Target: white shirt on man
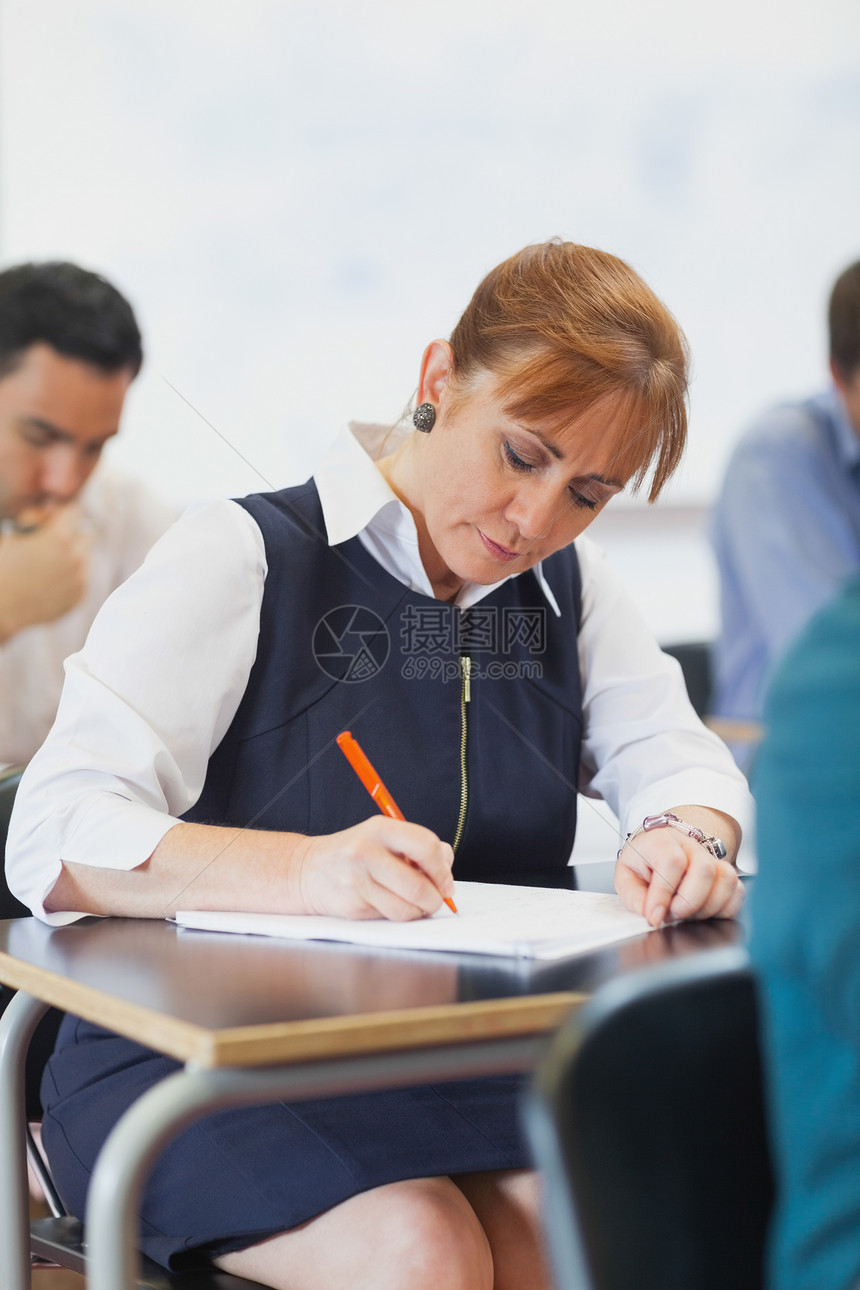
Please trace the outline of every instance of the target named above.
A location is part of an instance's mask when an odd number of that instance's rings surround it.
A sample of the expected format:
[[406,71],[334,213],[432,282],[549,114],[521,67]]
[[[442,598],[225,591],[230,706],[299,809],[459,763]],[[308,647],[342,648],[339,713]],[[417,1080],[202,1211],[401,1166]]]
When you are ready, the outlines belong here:
[[64,681],[64,660],[82,648],[91,625],[105,599],[139,567],[149,549],[177,517],[179,509],[158,498],[138,479],[108,464],[101,464],[87,482],[78,499],[82,522],[93,536],[85,594],[76,606],[54,621],[25,628],[0,645],[0,767],[26,763],[43,743],[54,721]]

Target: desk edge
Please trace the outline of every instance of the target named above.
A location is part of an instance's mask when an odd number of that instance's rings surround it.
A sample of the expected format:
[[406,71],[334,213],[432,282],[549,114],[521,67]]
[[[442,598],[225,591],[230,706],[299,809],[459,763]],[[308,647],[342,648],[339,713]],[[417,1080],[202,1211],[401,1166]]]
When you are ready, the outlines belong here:
[[494,1038],[550,1032],[587,996],[580,992],[560,992],[508,997],[340,1016],[211,1029],[117,997],[94,986],[80,983],[0,951],[0,979],[12,988],[21,989],[54,1006],[141,1043],[182,1062],[192,1061],[203,1068],[270,1065]]

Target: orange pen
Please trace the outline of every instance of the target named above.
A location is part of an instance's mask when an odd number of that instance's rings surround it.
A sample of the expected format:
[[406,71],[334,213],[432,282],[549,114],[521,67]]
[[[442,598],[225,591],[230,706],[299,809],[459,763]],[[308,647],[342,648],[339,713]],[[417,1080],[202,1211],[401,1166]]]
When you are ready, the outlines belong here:
[[[383,784],[377,772],[349,730],[338,734],[336,741],[352,767],[380,810],[391,818],[405,820],[404,816]],[[444,902],[454,913],[458,912],[453,900],[447,897],[443,897]]]

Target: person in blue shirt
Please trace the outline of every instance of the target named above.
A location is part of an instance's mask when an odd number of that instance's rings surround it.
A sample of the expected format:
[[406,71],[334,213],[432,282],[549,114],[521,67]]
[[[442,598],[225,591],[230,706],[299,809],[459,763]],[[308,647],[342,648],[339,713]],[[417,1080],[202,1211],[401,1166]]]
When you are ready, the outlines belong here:
[[751,897],[752,930],[750,951],[759,979],[773,1147],[778,1183],[778,1201],[771,1232],[768,1283],[771,1290],[847,1290],[860,1284],[860,865],[860,582],[858,578],[812,620],[780,664],[766,702],[766,735],[758,754],[753,785],[758,804],[758,873]]
[[841,273],[832,290],[829,306],[831,388],[802,402],[781,404],[761,416],[742,437],[730,460],[712,519],[712,539],[720,576],[721,631],[715,646],[713,715],[737,721],[761,721],[764,696],[774,665],[801,628],[836,592],[841,583],[860,568],[860,260]]

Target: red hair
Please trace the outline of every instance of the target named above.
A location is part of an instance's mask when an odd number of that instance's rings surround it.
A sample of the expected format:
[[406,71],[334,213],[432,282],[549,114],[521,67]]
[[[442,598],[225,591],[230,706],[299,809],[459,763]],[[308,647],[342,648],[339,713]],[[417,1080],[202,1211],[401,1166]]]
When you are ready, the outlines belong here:
[[688,364],[687,343],[674,317],[627,263],[605,252],[572,243],[554,240],[525,248],[493,269],[482,281],[450,337],[455,388],[467,389],[470,377],[486,369],[498,377],[507,412],[520,419],[558,427],[603,402],[616,402],[618,472],[639,488],[653,466],[649,500],[654,501],[680,461],[686,441]]

